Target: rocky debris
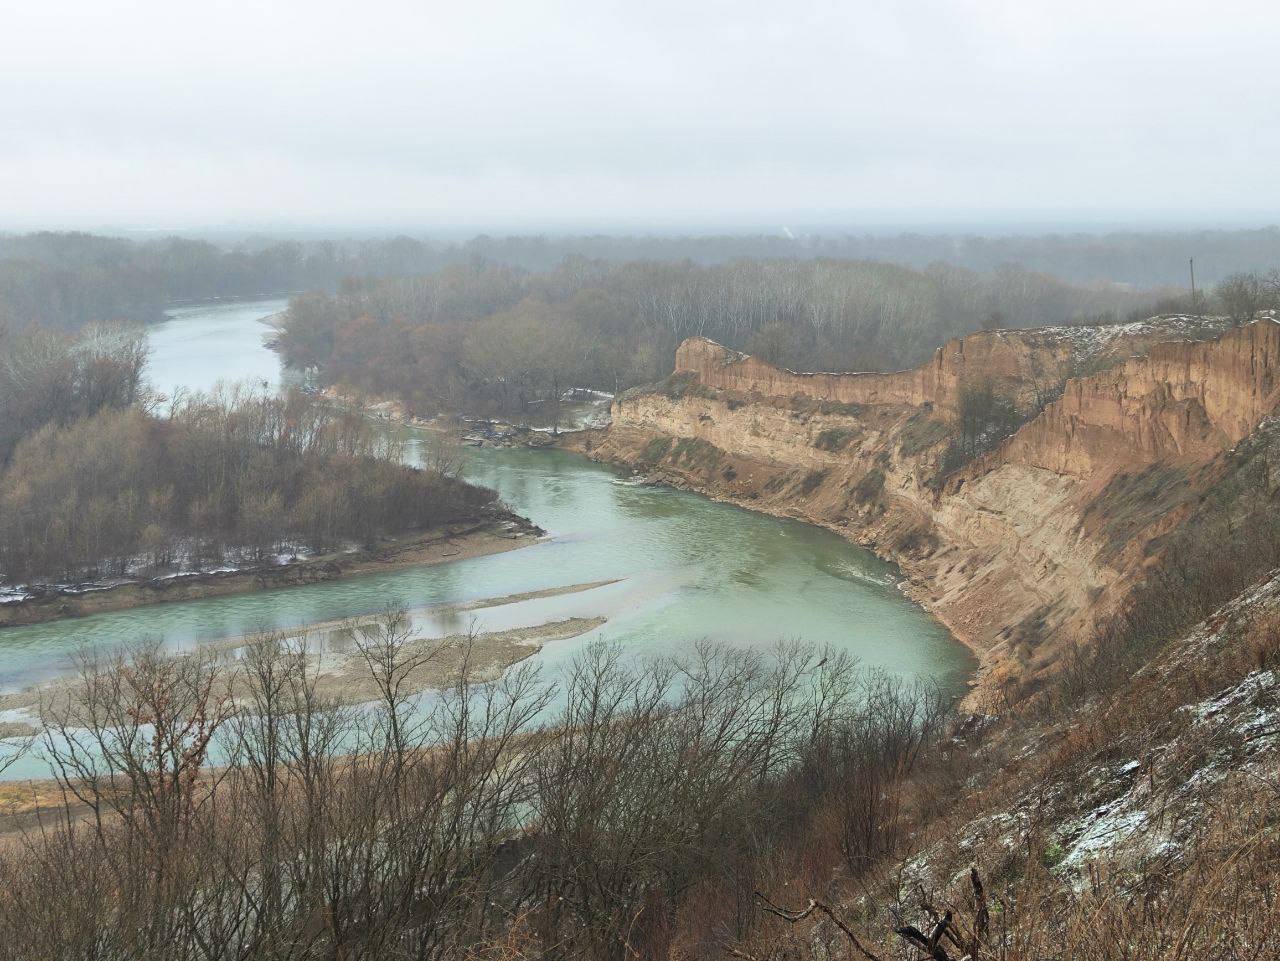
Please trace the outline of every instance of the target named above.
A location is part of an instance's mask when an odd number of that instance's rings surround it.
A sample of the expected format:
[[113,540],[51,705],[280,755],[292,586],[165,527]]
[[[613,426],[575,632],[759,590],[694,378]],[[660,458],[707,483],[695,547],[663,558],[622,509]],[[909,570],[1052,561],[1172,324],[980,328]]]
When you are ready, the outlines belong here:
[[482,447],[517,447],[548,448],[556,446],[556,432],[549,429],[535,428],[493,420],[468,418],[464,420],[465,431],[462,437],[463,442],[471,446]]

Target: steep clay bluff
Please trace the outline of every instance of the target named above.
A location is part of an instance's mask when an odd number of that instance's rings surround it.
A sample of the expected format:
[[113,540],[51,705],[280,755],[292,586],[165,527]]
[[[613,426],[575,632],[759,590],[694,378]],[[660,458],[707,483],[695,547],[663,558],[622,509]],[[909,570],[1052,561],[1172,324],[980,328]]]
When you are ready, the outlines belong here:
[[1199,340],[1223,331],[1225,325],[1214,319],[1174,315],[1133,324],[1104,327],[1070,327],[985,331],[950,340],[936,351],[932,361],[914,369],[890,373],[802,373],[786,370],[700,337],[688,338],[676,351],[674,374],[692,375],[706,388],[755,393],[767,397],[786,398],[798,395],[822,402],[867,405],[902,405],[936,409],[943,418],[956,415],[962,384],[979,379],[989,380],[995,388],[1024,402],[1034,402],[1037,395],[1084,368],[1139,353],[1156,344],[1175,338]]
[[[787,371],[699,338],[681,344],[672,377],[656,387],[628,392],[615,401],[608,430],[580,435],[571,442],[592,456],[642,470],[652,478],[764,511],[827,525],[900,564],[912,593],[979,654],[983,665],[977,698],[1039,677],[1102,618],[1120,607],[1168,536],[1232,470],[1232,450],[1266,421],[1280,403],[1280,326],[1268,319],[1234,330],[1217,321],[1165,318],[1117,327],[984,332],[947,343],[921,368],[892,374],[807,374]],[[1047,396],[1059,395],[995,450],[956,470],[944,466],[963,385],[986,379],[1025,409]]]
[[937,351],[932,362],[915,369],[892,373],[798,373],[782,369],[702,338],[691,338],[680,345],[675,358],[675,375],[692,374],[703,387],[758,394],[765,397],[784,398],[800,396],[826,403],[934,408],[946,415],[955,415],[962,381],[980,371],[1001,387],[1020,389],[1039,378],[1051,382],[1065,376],[1071,357],[1069,345],[1046,338],[1006,337],[1003,331],[986,333],[952,341]]
[[1111,471],[1142,462],[1185,459],[1206,459],[1246,438],[1277,405],[1278,372],[1280,368],[1280,326],[1268,319],[1227,333],[1217,340],[1198,343],[1163,343],[1154,345],[1145,357],[1130,359],[1117,369],[1067,382],[1061,398],[1010,440],[1000,455],[1003,460],[1023,462],[1058,472],[1084,476],[1100,470]]

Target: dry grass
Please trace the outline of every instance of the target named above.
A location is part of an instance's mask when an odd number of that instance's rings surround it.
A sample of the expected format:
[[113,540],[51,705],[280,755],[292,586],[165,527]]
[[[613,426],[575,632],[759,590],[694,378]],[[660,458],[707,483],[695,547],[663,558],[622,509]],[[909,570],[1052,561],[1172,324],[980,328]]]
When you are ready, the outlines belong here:
[[[859,939],[861,949],[817,911],[796,923],[775,916],[756,935],[731,943],[732,951],[758,959],[820,958],[924,959],[928,950],[898,932],[910,924],[927,935],[949,911],[953,912],[935,958],[1062,959],[1210,961],[1280,957],[1280,690],[1271,671],[1280,660],[1280,586],[1273,584],[1254,601],[1212,616],[1204,629],[1151,650],[1150,663],[1100,697],[1024,704],[974,737],[939,751],[906,782],[907,856],[888,857],[860,875],[823,883],[796,873],[763,892],[772,900],[798,908],[810,897],[831,905]],[[988,916],[981,944],[970,943],[979,925],[969,870],[976,867],[984,883]],[[1096,848],[1084,845],[1091,829],[1103,838]]]

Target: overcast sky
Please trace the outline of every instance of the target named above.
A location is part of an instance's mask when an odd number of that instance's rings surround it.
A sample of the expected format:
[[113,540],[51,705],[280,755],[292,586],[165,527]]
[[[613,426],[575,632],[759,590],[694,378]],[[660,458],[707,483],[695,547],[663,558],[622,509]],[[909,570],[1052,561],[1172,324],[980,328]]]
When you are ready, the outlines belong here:
[[1182,3],[1177,0],[885,0],[722,2],[715,0],[480,0],[201,0],[0,0],[0,226],[367,226],[537,229],[811,224],[1170,221],[1271,223],[1280,218],[1280,5],[1273,0]]

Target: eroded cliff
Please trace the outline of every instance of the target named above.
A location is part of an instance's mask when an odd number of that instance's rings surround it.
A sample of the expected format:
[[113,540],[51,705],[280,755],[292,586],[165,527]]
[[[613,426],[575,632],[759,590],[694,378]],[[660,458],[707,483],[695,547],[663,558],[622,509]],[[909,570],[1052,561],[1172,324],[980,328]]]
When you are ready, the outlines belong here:
[[[1121,606],[1144,569],[1160,555],[1164,539],[1231,470],[1230,452],[1280,405],[1280,325],[1267,319],[1237,330],[1177,317],[1122,327],[982,332],[947,344],[923,367],[894,374],[804,374],[787,371],[698,338],[680,345],[672,378],[654,388],[629,392],[616,400],[611,428],[575,441],[593,456],[626,464],[660,480],[759,509],[827,525],[897,562],[907,576],[911,592],[981,656],[983,693],[1038,677],[1103,618]],[[945,459],[956,430],[962,388],[980,379],[1015,400],[1021,410],[1040,410],[998,448],[959,468]]]

